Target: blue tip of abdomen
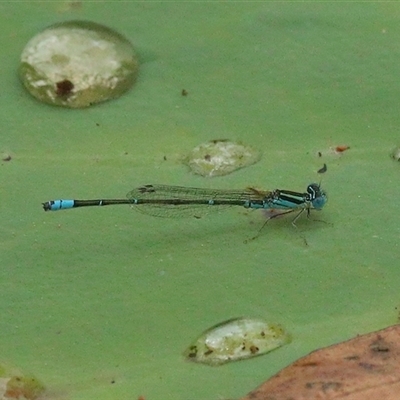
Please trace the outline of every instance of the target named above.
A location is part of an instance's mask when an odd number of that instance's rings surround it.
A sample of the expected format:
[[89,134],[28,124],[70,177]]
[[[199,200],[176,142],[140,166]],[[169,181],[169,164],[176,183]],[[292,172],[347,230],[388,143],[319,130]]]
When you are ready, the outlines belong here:
[[65,209],[73,208],[74,206],[74,200],[55,200],[53,201],[49,201],[45,203],[43,203],[43,209],[46,211],[55,211]]

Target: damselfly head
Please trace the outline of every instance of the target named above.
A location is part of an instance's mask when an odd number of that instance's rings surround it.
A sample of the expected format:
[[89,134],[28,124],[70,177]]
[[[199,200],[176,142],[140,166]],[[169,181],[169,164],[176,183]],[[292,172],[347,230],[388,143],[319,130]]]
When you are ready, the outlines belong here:
[[325,192],[321,189],[320,185],[316,183],[311,183],[307,188],[307,192],[309,195],[309,200],[312,204],[313,208],[318,209],[322,209],[325,204],[327,201],[327,196]]

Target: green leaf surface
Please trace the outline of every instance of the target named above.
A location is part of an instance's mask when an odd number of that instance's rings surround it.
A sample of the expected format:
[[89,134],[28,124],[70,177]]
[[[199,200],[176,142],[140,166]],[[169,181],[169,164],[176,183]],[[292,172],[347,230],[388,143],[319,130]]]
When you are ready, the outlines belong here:
[[[106,400],[110,399],[183,400],[239,398],[299,357],[315,349],[396,323],[400,301],[399,234],[400,164],[389,157],[392,149],[400,144],[398,103],[400,10],[396,3],[316,2],[80,2],[55,1],[0,3],[2,65],[0,151],[6,161],[0,161],[0,255],[1,359],[35,375],[56,398]],[[31,37],[49,25],[71,19],[90,20],[113,28],[132,41],[141,61],[138,80],[132,89],[120,98],[81,111],[43,105],[28,94],[17,79],[20,52]],[[271,220],[256,240],[243,243],[256,234],[265,220],[262,213],[236,209],[199,219],[167,219],[148,216],[120,206],[43,213],[41,203],[55,198],[120,198],[137,186],[154,183],[233,189],[246,188],[304,190],[309,183],[321,181],[330,198],[324,210],[298,220],[296,230],[291,224],[292,216]],[[181,352],[205,327],[242,315],[276,321],[292,333],[292,343],[267,355],[216,369],[185,362]],[[262,151],[262,161],[224,177],[207,179],[191,174],[182,161],[192,148],[205,141],[225,138],[244,142]],[[341,144],[351,148],[338,155],[332,149]],[[328,170],[323,176],[315,173],[326,162]]]

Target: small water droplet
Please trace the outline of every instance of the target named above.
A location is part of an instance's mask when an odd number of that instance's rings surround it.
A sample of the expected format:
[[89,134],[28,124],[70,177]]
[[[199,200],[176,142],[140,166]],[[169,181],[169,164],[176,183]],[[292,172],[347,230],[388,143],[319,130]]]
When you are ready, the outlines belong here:
[[395,148],[394,148],[391,153],[391,156],[394,160],[399,161],[400,161],[400,146],[399,146]]
[[20,77],[24,85],[33,96],[42,101],[50,104],[74,108],[80,108],[87,107],[93,104],[118,97],[132,86],[136,79],[138,71],[138,61],[132,46],[128,40],[118,33],[111,29],[96,23],[85,21],[68,21],[51,26],[35,36],[28,42],[21,55]]
[[236,170],[253,164],[260,160],[261,154],[256,150],[251,147],[238,142],[234,142],[226,139],[216,139],[202,144],[194,148],[186,158],[185,161],[194,173],[207,177],[220,176],[228,174]]

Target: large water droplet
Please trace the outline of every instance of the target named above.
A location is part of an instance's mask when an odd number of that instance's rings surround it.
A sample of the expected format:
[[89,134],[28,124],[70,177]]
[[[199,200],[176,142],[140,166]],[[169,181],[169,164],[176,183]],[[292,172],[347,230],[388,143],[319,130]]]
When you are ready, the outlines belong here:
[[132,86],[137,76],[138,70],[138,61],[131,43],[120,34],[102,25],[86,21],[69,21],[50,26],[30,40],[24,49],[21,56],[20,76],[23,83],[29,92],[39,100],[51,104],[74,108],[80,108],[118,97]]

